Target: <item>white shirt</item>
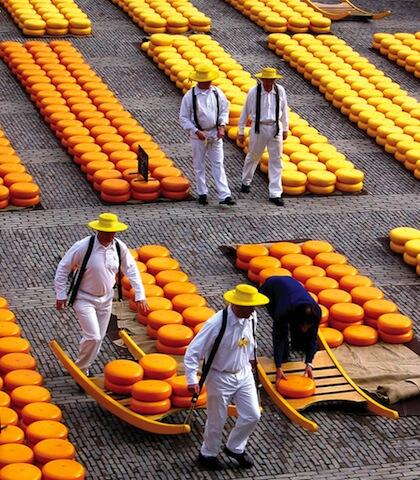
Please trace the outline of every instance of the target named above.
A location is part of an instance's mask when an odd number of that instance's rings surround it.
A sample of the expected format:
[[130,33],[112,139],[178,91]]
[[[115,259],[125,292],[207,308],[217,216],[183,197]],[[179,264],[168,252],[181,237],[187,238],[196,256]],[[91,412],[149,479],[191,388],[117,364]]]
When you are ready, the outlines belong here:
[[[82,279],[79,290],[94,296],[98,296],[111,295],[116,281],[116,275],[118,272],[119,263],[118,254],[116,248],[116,241],[119,241],[121,256],[121,271],[129,277],[131,285],[135,290],[135,301],[145,300],[145,292],[141,278],[134,259],[127,247],[121,240],[114,240],[106,247],[101,244],[96,236],[91,254],[87,264],[86,270]],[[73,245],[67,252],[61,260],[57,268],[55,279],[56,300],[65,300],[67,297],[66,286],[69,273],[76,267],[80,267],[88,247],[90,237],[86,237]]]
[[[218,371],[235,372],[242,370],[249,365],[249,361],[254,359],[254,339],[252,317],[254,320],[256,329],[257,317],[255,312],[248,318],[238,318],[228,306],[227,325],[223,337],[213,361],[211,368]],[[208,358],[215,340],[221,330],[223,311],[221,310],[208,320],[198,334],[189,345],[184,357],[185,374],[189,385],[198,384],[197,372],[200,366],[201,360]]]
[[[276,121],[276,98],[274,86],[270,92],[267,92],[262,85],[261,94],[261,107],[260,122],[265,122]],[[239,134],[243,134],[246,124],[249,115],[251,118],[252,122],[255,122],[256,116],[256,101],[257,85],[249,91],[240,116],[238,127]],[[279,119],[280,131],[287,132],[288,130],[288,108],[285,90],[282,86],[277,85],[280,99],[279,110]]]
[[[217,124],[224,125],[228,124],[229,114],[229,106],[225,95],[219,88],[212,86],[207,90],[203,90],[196,87],[195,88],[197,111],[197,118],[199,124],[203,130],[215,129]],[[179,119],[182,127],[193,135],[198,129],[194,121],[192,97],[192,88],[184,96],[181,103]],[[214,91],[217,90],[219,101],[219,117],[217,120],[217,106],[216,97]]]

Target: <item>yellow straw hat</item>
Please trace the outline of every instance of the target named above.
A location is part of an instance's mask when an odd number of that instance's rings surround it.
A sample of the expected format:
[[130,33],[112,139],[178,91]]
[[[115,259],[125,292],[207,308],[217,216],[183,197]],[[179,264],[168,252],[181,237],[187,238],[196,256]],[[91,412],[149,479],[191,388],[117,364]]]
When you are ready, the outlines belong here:
[[239,284],[232,290],[227,291],[224,295],[224,299],[228,302],[235,305],[246,306],[257,306],[264,305],[269,303],[269,298],[262,294],[258,292],[258,289],[253,286],[246,284]]
[[198,65],[197,65],[195,70],[190,76],[190,80],[192,80],[198,82],[206,82],[214,80],[219,76],[217,70],[213,67],[206,64],[200,64]]
[[262,71],[256,74],[255,77],[261,79],[278,79],[282,78],[282,74],[281,76],[277,71],[277,69],[269,67],[265,67]]
[[94,220],[88,223],[88,226],[93,229],[98,231],[109,232],[117,232],[124,231],[128,229],[128,225],[119,221],[117,215],[112,213],[103,213],[99,215],[98,220]]

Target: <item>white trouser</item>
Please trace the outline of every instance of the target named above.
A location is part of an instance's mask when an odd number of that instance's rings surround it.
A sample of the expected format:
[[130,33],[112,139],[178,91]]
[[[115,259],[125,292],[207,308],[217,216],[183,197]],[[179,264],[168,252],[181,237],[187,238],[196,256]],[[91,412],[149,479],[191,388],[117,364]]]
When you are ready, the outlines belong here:
[[80,342],[79,354],[75,363],[81,370],[87,370],[97,357],[103,340],[106,334],[111,315],[113,297],[113,293],[98,297],[79,291],[73,306],[75,313],[83,332],[83,335]]
[[281,177],[282,165],[281,161],[282,149],[282,130],[280,125],[280,131],[277,137],[274,136],[276,132],[276,125],[264,125],[260,124],[260,134],[255,134],[255,124],[253,121],[250,129],[249,150],[245,159],[242,174],[242,184],[246,185],[250,185],[265,148],[267,148],[269,156],[268,168],[269,186],[269,198],[276,198],[281,197],[282,192]]
[[236,423],[229,436],[227,443],[227,448],[236,453],[243,453],[249,437],[260,419],[260,410],[257,392],[251,367],[248,366],[237,374],[233,374],[211,370],[206,380],[207,394],[207,419],[204,434],[204,441],[201,448],[201,454],[205,456],[217,456],[220,450],[222,439],[223,429],[227,419],[228,405],[233,401],[236,405],[238,416]]
[[208,195],[208,189],[206,183],[206,177],[205,158],[207,152],[211,165],[211,169],[219,199],[223,200],[231,195],[223,163],[224,159],[223,146],[223,139],[216,139],[217,131],[204,132],[209,137],[213,137],[213,141],[208,143],[197,138],[191,137],[193,164],[195,172],[196,187],[198,195]]

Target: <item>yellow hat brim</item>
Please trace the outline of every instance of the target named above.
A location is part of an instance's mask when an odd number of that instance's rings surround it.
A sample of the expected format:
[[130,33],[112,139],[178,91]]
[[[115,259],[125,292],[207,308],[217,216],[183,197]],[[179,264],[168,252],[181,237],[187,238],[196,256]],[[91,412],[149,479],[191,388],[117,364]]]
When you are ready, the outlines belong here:
[[216,71],[214,72],[210,72],[208,73],[206,78],[197,78],[194,71],[193,73],[192,73],[189,78],[194,81],[199,82],[206,82],[215,80],[219,75]]
[[99,220],[95,220],[88,223],[88,226],[93,229],[98,231],[111,232],[119,232],[124,231],[128,229],[128,225],[125,224],[121,222],[115,222],[112,227],[105,227],[101,224]]
[[268,76],[264,76],[264,74],[263,73],[259,73],[255,75],[256,78],[261,79],[271,79],[273,80],[283,78],[283,76],[279,74]]
[[224,293],[224,298],[227,302],[235,305],[244,306],[260,306],[268,304],[270,300],[268,297],[260,293],[258,293],[254,296],[252,301],[247,302],[242,300],[238,300],[235,294],[235,290],[230,290]]

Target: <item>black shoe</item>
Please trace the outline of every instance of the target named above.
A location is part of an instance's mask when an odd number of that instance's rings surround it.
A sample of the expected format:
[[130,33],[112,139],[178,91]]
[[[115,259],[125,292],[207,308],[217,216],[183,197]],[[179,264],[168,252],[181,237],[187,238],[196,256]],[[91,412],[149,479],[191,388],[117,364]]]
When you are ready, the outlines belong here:
[[198,202],[201,205],[207,205],[208,203],[207,199],[207,195],[203,194],[205,195],[199,195]]
[[269,198],[269,201],[277,206],[284,206],[284,200],[280,197],[276,197],[274,198]]
[[250,185],[246,185],[242,184],[241,187],[241,192],[244,193],[249,193],[250,191]]
[[199,454],[197,459],[197,463],[205,469],[214,471],[221,470],[224,468],[222,464],[217,457],[212,456],[210,457],[205,456],[200,453]]
[[239,467],[242,468],[248,469],[253,467],[254,466],[254,462],[251,456],[245,452],[244,452],[240,454],[233,452],[226,447],[224,449],[224,453],[230,457],[235,459],[239,464]]
[[224,199],[225,200],[219,201],[220,206],[221,205],[229,205],[231,206],[236,204],[236,202],[229,196]]

